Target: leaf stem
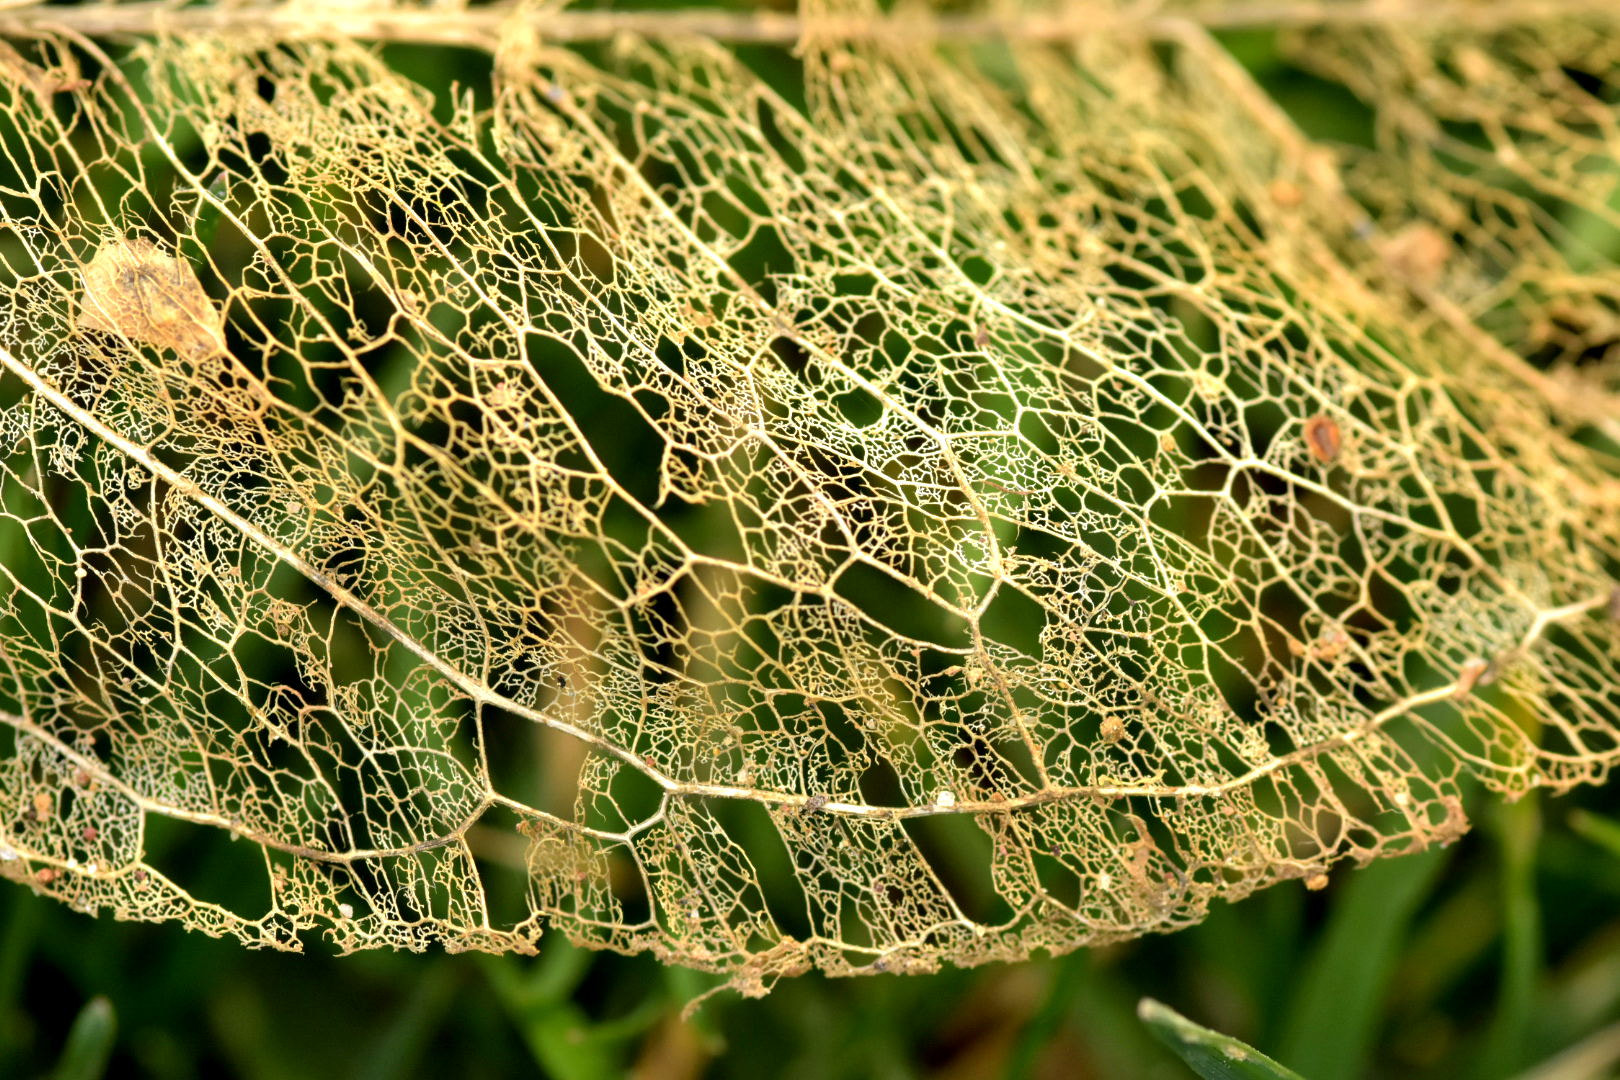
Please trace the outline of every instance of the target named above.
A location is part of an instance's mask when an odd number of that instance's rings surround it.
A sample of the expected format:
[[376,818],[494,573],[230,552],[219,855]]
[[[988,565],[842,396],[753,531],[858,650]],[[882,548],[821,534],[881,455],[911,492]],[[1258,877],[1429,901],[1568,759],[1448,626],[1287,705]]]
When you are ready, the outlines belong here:
[[1193,25],[1216,31],[1256,27],[1418,24],[1438,27],[1462,22],[1474,28],[1499,27],[1552,18],[1612,14],[1612,0],[1523,0],[1486,6],[1460,0],[1352,0],[1348,2],[1253,2],[1176,14],[1137,10],[1097,11],[1086,5],[1052,14],[1032,13],[1015,17],[971,14],[806,17],[793,12],[708,10],[548,11],[508,2],[477,6],[396,7],[384,2],[370,7],[269,2],[180,7],[167,0],[61,6],[30,0],[0,0],[0,37],[30,37],[63,29],[94,37],[260,32],[281,40],[345,37],[386,42],[448,45],[494,50],[509,25],[528,23],[553,42],[603,41],[625,34],[654,38],[700,37],[740,44],[792,45],[807,40],[970,41],[994,38],[1058,43],[1109,29],[1155,37],[1177,36]]

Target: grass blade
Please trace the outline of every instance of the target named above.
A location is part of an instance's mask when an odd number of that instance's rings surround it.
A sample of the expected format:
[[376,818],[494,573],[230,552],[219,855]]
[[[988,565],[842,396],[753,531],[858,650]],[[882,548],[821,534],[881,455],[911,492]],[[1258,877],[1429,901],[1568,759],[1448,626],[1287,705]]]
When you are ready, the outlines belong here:
[[1620,858],[1620,824],[1608,818],[1583,809],[1576,809],[1569,814],[1568,824],[1572,831],[1605,850],[1615,857]]
[[1138,1007],[1138,1015],[1158,1039],[1171,1049],[1203,1080],[1303,1080],[1297,1074],[1239,1040],[1193,1023],[1167,1006],[1150,998],[1143,998]]
[[116,1022],[113,1006],[106,997],[98,996],[89,1001],[80,1012],[70,1031],[61,1057],[53,1074],[53,1080],[98,1080],[105,1072],[115,1040]]

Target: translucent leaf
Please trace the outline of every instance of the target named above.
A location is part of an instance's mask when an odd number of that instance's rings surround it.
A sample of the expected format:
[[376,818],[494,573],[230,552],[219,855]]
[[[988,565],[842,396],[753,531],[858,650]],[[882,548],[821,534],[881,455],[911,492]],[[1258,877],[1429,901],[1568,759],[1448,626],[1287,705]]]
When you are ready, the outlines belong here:
[[[1620,488],[1617,20],[1592,4],[1125,4],[1083,19],[1005,5],[933,18],[850,3],[785,15],[436,7],[8,5],[0,22],[0,318],[0,872],[78,907],[296,949],[313,930],[338,946],[532,951],[543,933],[725,973],[750,992],[789,972],[919,971],[1095,944],[1195,924],[1213,903],[1285,881],[1325,887],[1335,866],[1447,843],[1464,831],[1463,778],[1507,796],[1601,780],[1616,758]],[[1330,131],[1302,128],[1271,88],[1295,80],[1328,97]],[[437,44],[447,71],[413,83],[376,41]],[[204,850],[240,868],[228,897],[197,884]]]

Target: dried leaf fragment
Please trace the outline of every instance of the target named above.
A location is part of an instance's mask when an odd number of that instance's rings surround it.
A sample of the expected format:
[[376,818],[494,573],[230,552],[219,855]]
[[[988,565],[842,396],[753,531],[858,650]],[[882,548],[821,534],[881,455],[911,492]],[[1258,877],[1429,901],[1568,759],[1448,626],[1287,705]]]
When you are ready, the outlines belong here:
[[80,329],[104,332],[176,352],[185,357],[199,357],[225,351],[224,315],[205,291],[190,264],[167,254],[146,239],[117,237],[104,242],[82,271],[83,290],[77,322]]

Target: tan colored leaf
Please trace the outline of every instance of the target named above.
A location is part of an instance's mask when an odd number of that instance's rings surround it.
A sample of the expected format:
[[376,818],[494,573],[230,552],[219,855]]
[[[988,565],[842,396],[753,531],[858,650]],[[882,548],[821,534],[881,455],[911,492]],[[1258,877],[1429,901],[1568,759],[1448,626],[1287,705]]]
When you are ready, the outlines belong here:
[[[98,73],[66,96],[0,78],[0,554],[0,874],[82,908],[296,950],[312,930],[338,946],[534,951],[548,934],[724,973],[746,993],[798,972],[915,972],[1065,950],[1185,927],[1262,887],[1329,888],[1340,866],[1452,841],[1467,828],[1466,788],[1506,797],[1602,781],[1620,759],[1620,346],[1609,339],[1620,303],[1620,16],[1601,3],[1453,2],[994,4],[884,15],[857,0],[808,0],[798,13],[558,10],[545,5],[4,5],[0,31]],[[1272,26],[1279,62],[1344,108],[1337,142],[1314,136],[1223,47],[1216,29]],[[491,85],[417,84],[389,67],[378,40],[490,52]],[[250,899],[224,906],[196,878],[194,851],[230,837],[252,855]],[[117,62],[95,42],[137,39]]]

